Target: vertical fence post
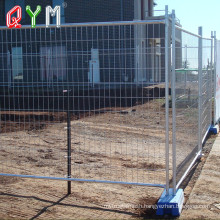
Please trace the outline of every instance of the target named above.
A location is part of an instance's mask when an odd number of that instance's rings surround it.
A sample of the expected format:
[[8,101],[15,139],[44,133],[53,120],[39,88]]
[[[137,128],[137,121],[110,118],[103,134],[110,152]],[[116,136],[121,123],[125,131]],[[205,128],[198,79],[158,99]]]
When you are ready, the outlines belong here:
[[210,72],[211,76],[209,77],[211,77],[210,81],[211,79],[210,88],[211,92],[210,97],[210,113],[211,125],[215,126],[213,125],[215,125],[214,113],[212,116],[212,112],[216,111],[214,109],[215,107],[213,102],[213,98],[215,93],[214,76],[214,58],[213,54],[214,50],[214,35],[212,30],[211,35],[211,61]]
[[[187,79],[187,73],[188,72],[184,71],[184,95],[186,95],[186,91]],[[187,69],[188,68],[187,65],[188,65],[187,62],[188,64],[187,58],[188,60],[187,55],[187,48],[188,50],[187,45],[186,43],[185,48],[185,63],[184,68]]]
[[210,96],[210,100],[211,104],[209,105],[211,105],[210,110],[210,118],[212,123],[210,124],[214,125],[215,124],[214,119],[214,117],[212,117],[212,110],[213,106],[212,101],[213,101],[212,99],[214,92],[214,87],[213,82],[214,78],[213,73],[213,66],[214,68],[213,61],[213,31],[211,31],[211,55],[210,70],[210,83],[211,81],[210,86],[211,93]]
[[172,64],[171,68],[172,72],[171,80],[172,84],[171,88],[172,96],[172,106],[174,106],[172,114],[172,119],[173,125],[172,127],[173,131],[173,135],[172,137],[173,141],[172,145],[173,149],[172,151],[173,155],[172,154],[173,166],[173,188],[172,193],[169,187],[169,82],[170,76],[169,78],[170,62],[169,63],[170,54],[169,47],[171,47],[169,28],[170,19],[168,15],[168,8],[166,5],[165,34],[165,70],[166,92],[166,193],[164,192],[159,200],[157,204],[158,206],[157,215],[163,215],[169,213],[175,216],[179,216],[181,212],[183,206],[184,196],[183,190],[181,189],[176,190],[176,135],[175,131],[176,125],[175,98],[175,83],[176,79],[175,72],[175,48],[176,38],[175,34],[176,24],[175,12],[173,9],[172,14],[172,56],[171,58]]
[[202,119],[202,61],[203,57],[202,52],[203,54],[202,41],[203,41],[202,36],[202,27],[199,27],[198,32],[199,36],[200,34],[198,45],[198,77],[199,89],[198,106],[198,125],[198,153],[200,150],[202,155],[202,153]]
[[217,47],[216,33],[214,30],[214,37],[213,35],[214,41],[214,75],[213,73],[214,77],[213,75],[214,79],[214,115],[213,119],[214,117],[213,121],[214,119],[213,123],[214,125],[216,124],[218,119],[216,117],[216,85],[217,81],[216,83],[217,78],[216,73],[216,63]]
[[166,109],[166,141],[165,148],[166,170],[166,195],[169,195],[169,18],[168,11],[168,7],[166,4],[165,13],[165,99],[166,105],[165,103]]
[[[67,172],[68,178],[71,178],[71,120],[70,111],[69,94],[69,90],[67,93],[67,101],[68,99],[67,104],[67,145],[68,149],[67,152],[68,150],[67,154],[68,152],[67,159]],[[71,194],[71,181],[68,181],[67,184],[67,190],[68,194]]]
[[175,72],[176,66],[175,64],[176,60],[176,30],[175,24],[176,26],[175,10],[173,10],[172,13],[172,154],[173,172],[173,195],[177,194],[176,193],[176,90],[176,76]]

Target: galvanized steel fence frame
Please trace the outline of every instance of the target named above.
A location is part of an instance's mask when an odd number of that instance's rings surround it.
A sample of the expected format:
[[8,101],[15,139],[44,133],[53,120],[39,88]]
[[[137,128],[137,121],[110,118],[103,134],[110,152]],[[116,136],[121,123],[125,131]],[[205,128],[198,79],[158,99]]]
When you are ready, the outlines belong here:
[[[172,182],[173,194],[175,194],[177,190],[193,166],[197,159],[201,158],[203,145],[210,130],[213,125],[213,117],[212,112],[213,108],[213,90],[213,78],[216,79],[214,72],[213,54],[213,42],[212,38],[204,38],[202,35],[202,27],[198,27],[198,34],[195,34],[183,29],[183,28],[176,25],[175,10],[172,13],[172,62],[172,72],[172,134],[173,164],[172,162],[173,172],[173,178]],[[191,70],[190,67],[183,66],[182,69],[177,69],[175,64],[177,59],[179,59],[178,55],[176,55],[176,43],[175,45],[176,32],[177,30],[181,32],[181,38],[185,34],[188,38],[192,37],[197,39],[197,45],[187,49],[187,45],[183,45],[179,48],[183,50],[185,46],[186,50],[195,49],[198,55],[196,61],[198,66],[191,71],[196,72],[198,76],[197,79],[197,86],[198,92],[197,96],[198,102],[198,110],[197,108],[198,117],[196,121],[194,122],[198,129],[194,134],[197,138],[198,146],[194,145],[195,149],[190,149],[193,151],[187,155],[186,160],[182,162],[186,166],[182,168],[180,167],[181,175],[177,178],[178,169],[177,164],[177,160],[178,156],[177,152],[177,141],[178,137],[176,134],[177,127],[176,122],[177,118],[179,117],[176,111],[176,107],[178,102],[178,98],[187,97],[186,90],[186,78],[184,79],[184,95],[179,94],[179,97],[176,96],[177,84],[177,71],[183,71],[186,77],[187,74],[186,72]],[[193,103],[190,107],[190,103],[185,110],[187,110],[191,108],[195,108],[195,103]],[[187,60],[187,54],[184,62],[188,66]],[[205,62],[203,57],[208,58]],[[184,40],[182,39],[182,45],[184,42]],[[207,42],[207,45],[203,45]],[[190,88],[189,91],[190,94]]]
[[[198,35],[189,32],[181,28],[177,23],[174,10],[171,15],[168,12],[168,8],[167,6],[164,19],[143,21],[132,21],[91,23],[69,24],[65,24],[61,25],[61,28],[86,28],[92,27],[97,28],[117,26],[117,27],[141,25],[145,26],[149,25],[162,24],[165,26],[164,33],[164,69],[165,77],[164,81],[165,85],[165,124],[164,129],[165,129],[164,152],[165,170],[164,168],[165,179],[165,183],[155,183],[123,181],[113,181],[101,179],[72,178],[71,175],[71,126],[70,111],[67,109],[67,147],[68,145],[67,154],[67,164],[68,170],[67,177],[28,175],[5,173],[0,173],[0,176],[32,178],[68,181],[68,193],[71,193],[71,181],[118,184],[123,184],[156,187],[161,187],[165,189],[168,196],[169,192],[169,188],[173,188],[173,194],[175,195],[177,190],[195,162],[201,156],[202,150],[202,145],[212,122],[211,114],[212,106],[211,100],[212,100],[212,90],[207,90],[203,93],[202,87],[203,85],[203,63],[202,59],[203,47],[202,43],[204,39],[212,42],[212,40],[202,38],[202,30],[200,27]],[[176,151],[177,147],[176,146],[177,139],[176,132],[176,121],[177,117],[176,106],[177,99],[176,94],[176,60],[180,58],[176,52],[176,32],[178,31],[197,38],[198,42],[198,57],[196,58],[198,62],[197,77],[198,75],[198,97],[198,116],[197,120],[198,134],[198,142],[197,149],[194,156],[191,157],[190,163],[186,166],[184,171],[181,175],[179,180],[177,180],[177,160],[178,154]],[[206,71],[205,76],[211,75],[212,77],[213,55],[211,51],[211,64]],[[207,117],[208,125],[202,123],[204,117]],[[45,28],[45,26],[38,25],[35,29],[40,29]],[[22,26],[22,29],[30,29],[30,26]],[[210,85],[210,80],[206,80],[205,85]],[[170,112],[170,103],[172,103],[172,116]],[[5,27],[0,27],[0,31],[8,29]],[[54,24],[48,28],[56,28]],[[182,50],[184,46],[181,45],[179,49]],[[170,82],[171,84],[171,97],[170,94]],[[170,134],[172,134],[172,140],[170,140]],[[169,150],[172,144],[172,152]],[[144,52],[139,51],[140,54],[147,52]],[[173,158],[169,158],[171,154]],[[212,50],[212,45],[209,49]],[[68,94],[67,90],[64,92]]]
[[[71,158],[73,157],[73,153],[71,156],[71,139],[75,139],[71,136],[71,132],[73,125],[71,126],[70,112],[69,105],[69,101],[73,96],[73,94],[70,98],[68,89],[63,89],[63,98],[66,94],[68,97],[67,122],[67,173],[67,177],[48,176],[21,174],[0,173],[1,176],[11,176],[27,178],[49,179],[56,180],[63,180],[68,181],[68,193],[72,192],[71,191],[71,186],[70,181],[88,182],[99,183],[108,183],[121,184],[136,185],[145,186],[160,187],[164,188],[166,183],[155,183],[123,181],[115,181],[100,179],[74,178],[71,177]],[[163,24],[165,25],[166,34],[165,45],[163,46],[163,50],[167,54],[164,54],[166,62],[168,62],[168,52],[169,48],[168,41],[168,21],[169,17],[167,11],[165,19],[145,21],[135,21],[109,22],[91,23],[69,24],[65,24],[60,26],[67,32],[66,28],[74,28],[79,30],[82,38],[78,39],[78,43],[84,42],[86,43],[87,38],[82,36],[88,34],[88,28],[100,28],[104,35],[104,27],[107,27],[107,31],[112,27],[115,27],[121,30],[122,28],[129,27],[137,28],[134,34],[138,34],[139,30],[141,33],[144,31],[144,27],[147,27],[148,25]],[[166,96],[166,118],[169,119],[168,111],[169,95],[168,68],[168,64],[166,63],[164,68],[165,70],[165,80],[166,86],[165,90]],[[107,86],[117,85],[117,82],[106,82],[98,84],[102,85]],[[36,30],[46,29],[45,26],[38,25],[35,30],[32,30],[36,37]],[[166,161],[167,178],[169,173],[169,164],[168,159],[170,158],[165,159],[165,154],[164,156],[164,161]],[[1,27],[0,30],[5,31],[6,35],[10,31],[15,31],[13,30],[7,30],[7,27]],[[22,26],[22,30],[25,30],[25,37],[26,35],[26,30],[29,31],[31,26]],[[137,55],[140,56],[143,54],[145,55],[147,47],[144,51],[138,50]],[[168,134],[167,139],[164,143],[164,149],[166,144],[166,148],[169,148]],[[131,86],[134,84],[143,84],[143,82],[138,82],[136,83],[125,83],[125,86],[131,84]],[[93,87],[95,83],[86,83],[82,82],[82,85],[85,86],[85,84],[91,85]],[[166,133],[169,134],[168,127],[168,123],[166,123]],[[4,46],[8,43],[3,41],[2,46],[2,51]],[[57,27],[54,25],[50,25],[49,29]],[[33,57],[33,60],[35,60],[36,55],[29,54]],[[52,32],[57,32],[54,30],[52,30],[49,35],[51,38]],[[16,45],[20,45],[20,42],[15,41]],[[109,38],[110,36],[110,32],[106,32]],[[142,36],[137,36],[137,39],[141,39]],[[2,71],[8,71],[7,66],[6,68]],[[154,83],[150,82],[147,84],[154,85]],[[138,67],[141,71],[141,68],[148,68],[146,67]],[[10,109],[9,105],[9,111],[15,110],[17,109]],[[143,40],[147,40],[147,37],[144,37]],[[36,84],[32,80],[32,85]],[[56,113],[56,108],[52,110]],[[24,42],[25,46],[29,43]],[[119,82],[120,87],[121,86],[122,82]],[[64,88],[68,87],[72,87],[67,84],[68,85]],[[13,92],[16,98],[17,94]],[[4,39],[3,33],[2,35],[2,39]],[[10,44],[12,44],[12,36],[11,40]],[[3,53],[2,55],[2,62],[3,60]],[[32,68],[29,70],[33,72]],[[88,51],[84,53],[88,54]],[[153,93],[153,99],[154,97],[154,91]],[[4,97],[4,94],[0,96]],[[107,109],[105,113],[109,111]],[[166,182],[169,182],[168,178]],[[110,38],[106,40],[107,42]],[[160,78],[159,82],[162,80]],[[64,41],[66,43],[65,38]],[[113,38],[114,40],[114,33]]]

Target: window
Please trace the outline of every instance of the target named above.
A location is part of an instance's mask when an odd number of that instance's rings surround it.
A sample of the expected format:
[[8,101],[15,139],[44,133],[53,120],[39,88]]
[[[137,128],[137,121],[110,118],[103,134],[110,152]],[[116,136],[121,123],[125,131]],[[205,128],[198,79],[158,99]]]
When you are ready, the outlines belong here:
[[66,65],[66,47],[64,46],[53,46],[49,47],[41,47],[40,50],[40,55],[41,75],[41,80],[44,81],[52,82],[53,81],[65,81],[67,77]]
[[5,0],[5,18],[7,14],[14,6],[19,5],[22,9],[22,19],[26,18],[25,17],[26,10],[25,9],[25,4],[24,0]]
[[14,80],[23,80],[23,62],[22,47],[13,47],[12,50],[12,75]]
[[[64,0],[53,0],[53,7],[52,5],[53,9],[55,6],[60,6],[60,11],[61,9],[60,13],[61,11],[61,24],[64,24],[65,22],[65,17],[63,3],[64,5]],[[56,17],[53,17],[53,24],[56,24]]]

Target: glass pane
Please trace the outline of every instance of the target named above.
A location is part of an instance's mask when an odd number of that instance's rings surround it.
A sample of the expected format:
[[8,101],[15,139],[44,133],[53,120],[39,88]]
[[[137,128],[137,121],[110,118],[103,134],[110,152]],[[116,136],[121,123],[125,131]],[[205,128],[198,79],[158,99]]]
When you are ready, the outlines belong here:
[[23,80],[23,60],[22,51],[22,47],[15,47],[13,48],[12,49],[12,63],[13,79],[16,80]]

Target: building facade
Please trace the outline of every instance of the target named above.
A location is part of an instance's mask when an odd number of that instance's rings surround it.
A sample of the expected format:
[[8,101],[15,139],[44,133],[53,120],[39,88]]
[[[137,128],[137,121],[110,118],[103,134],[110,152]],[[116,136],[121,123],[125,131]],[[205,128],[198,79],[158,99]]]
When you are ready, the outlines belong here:
[[[0,39],[0,81],[9,86],[13,84],[26,85],[35,83],[45,85],[62,82],[80,83],[117,83],[128,82],[135,83],[160,82],[164,80],[164,57],[161,49],[164,44],[164,25],[160,24],[153,25],[127,26],[108,27],[110,26],[98,27],[79,27],[28,29],[7,29],[1,30]],[[64,0],[41,0],[37,1],[25,0],[5,0],[0,2],[0,7],[5,12],[0,14],[0,25],[5,27],[7,12],[14,6],[19,4],[22,8],[22,19],[20,23],[23,25],[31,25],[31,19],[25,10],[26,5],[30,5],[34,12],[38,4],[43,8],[37,18],[37,24],[45,24],[45,8],[49,5],[53,7],[57,5],[61,5],[61,24],[72,23],[144,20],[153,16],[153,10],[154,2],[150,0]],[[51,17],[51,24],[56,24],[56,19]]]

